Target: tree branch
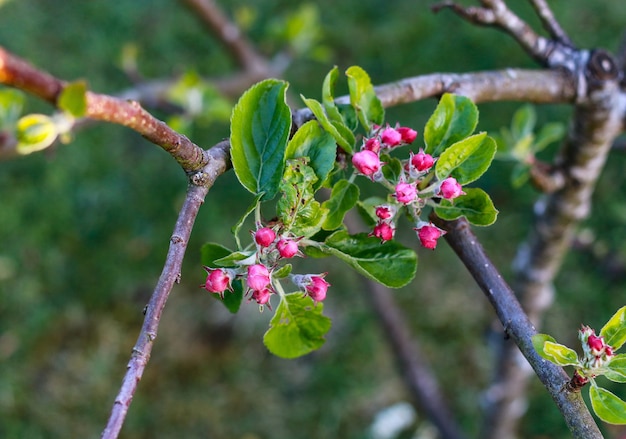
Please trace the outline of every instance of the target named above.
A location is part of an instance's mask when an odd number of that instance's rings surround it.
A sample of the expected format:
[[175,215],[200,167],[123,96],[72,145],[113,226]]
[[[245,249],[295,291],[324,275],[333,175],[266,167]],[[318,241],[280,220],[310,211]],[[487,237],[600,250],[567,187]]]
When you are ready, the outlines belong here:
[[587,439],[600,439],[602,435],[587,408],[579,392],[570,392],[565,388],[569,378],[562,368],[541,358],[534,349],[531,338],[537,331],[526,315],[515,295],[487,256],[466,220],[462,219],[451,222],[442,221],[433,214],[430,219],[438,226],[447,231],[446,240],[457,254],[493,306],[507,336],[512,339],[546,388],[561,412],[574,438]]
[[545,0],[529,0],[535,10],[541,21],[543,26],[548,32],[553,40],[565,45],[572,47],[574,47],[574,45],[566,33],[555,18],[552,11]]
[[206,195],[218,176],[225,172],[231,166],[228,153],[229,143],[225,141],[208,150],[209,162],[205,168],[192,176],[185,201],[181,209],[170,240],[170,245],[162,272],[145,312],[144,322],[140,334],[132,352],[122,384],[114,403],[107,425],[102,434],[102,439],[114,439],[118,437],[139,382],[148,363],[153,345],[156,338],[161,315],[174,284],[180,282],[182,262],[196,217]]

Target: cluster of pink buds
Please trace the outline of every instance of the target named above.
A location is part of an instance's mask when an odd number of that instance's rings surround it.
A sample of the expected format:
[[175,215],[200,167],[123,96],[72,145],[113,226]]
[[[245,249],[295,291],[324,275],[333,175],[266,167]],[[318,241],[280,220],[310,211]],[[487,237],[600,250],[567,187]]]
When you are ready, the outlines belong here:
[[[246,294],[250,300],[254,300],[260,307],[267,306],[271,309],[270,298],[276,291],[273,285],[272,274],[281,260],[303,255],[299,248],[300,237],[293,237],[288,234],[279,235],[274,228],[258,226],[256,230],[251,232],[256,246],[256,252],[249,258],[250,262],[242,264],[241,268],[217,268],[203,267],[208,272],[205,284],[200,286],[209,292],[217,294],[223,299],[226,290],[233,292],[232,281],[236,278],[244,279],[247,287]],[[330,284],[324,280],[325,273],[320,275],[307,275],[293,276],[299,281],[295,284],[317,303],[325,299],[327,290]]]
[[584,366],[589,369],[595,369],[603,367],[614,355],[613,348],[607,344],[605,342],[602,336],[597,336],[594,330],[587,326],[583,326],[579,332],[579,338],[582,344],[584,357],[582,361]]
[[384,127],[374,127],[373,135],[365,139],[360,151],[353,155],[352,161],[357,173],[368,177],[373,181],[381,182],[393,190],[389,203],[374,207],[377,221],[372,231],[369,235],[381,239],[381,244],[394,238],[395,232],[395,224],[394,219],[400,208],[406,207],[417,223],[414,229],[422,246],[429,249],[435,249],[437,241],[445,232],[432,224],[419,220],[421,210],[427,203],[428,198],[440,198],[452,201],[456,198],[465,194],[462,187],[454,177],[448,177],[440,181],[431,181],[434,176],[432,170],[436,160],[433,156],[425,152],[421,147],[417,153],[411,152],[409,158],[403,162],[402,172],[393,183],[386,181],[381,168],[387,163],[382,161],[381,154],[399,146],[410,144],[417,138],[417,132],[411,128],[398,126],[394,128],[388,125]]

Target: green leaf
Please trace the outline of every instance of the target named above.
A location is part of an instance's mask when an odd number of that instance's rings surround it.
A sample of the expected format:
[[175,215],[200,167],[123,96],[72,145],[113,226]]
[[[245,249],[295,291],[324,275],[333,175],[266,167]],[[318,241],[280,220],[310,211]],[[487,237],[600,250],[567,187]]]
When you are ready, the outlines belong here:
[[354,148],[355,140],[353,133],[346,127],[343,129],[338,129],[328,118],[321,104],[314,99],[310,99],[300,96],[305,104],[313,113],[317,120],[328,133],[334,138],[338,145],[348,153],[351,154]]
[[486,133],[483,132],[458,141],[444,150],[435,165],[435,171],[436,177],[440,180],[447,178],[454,170],[460,166],[481,147],[486,137]]
[[520,139],[528,135],[531,135],[534,129],[536,122],[536,113],[534,107],[528,104],[519,108],[513,115],[511,126],[511,132],[514,139]]
[[286,230],[297,236],[309,237],[318,232],[325,220],[328,210],[315,200],[313,188],[318,180],[313,169],[307,165],[308,158],[290,159],[281,182],[280,190],[283,195],[278,201],[276,209],[279,217],[285,225]]
[[323,303],[314,304],[311,298],[300,293],[287,294],[277,308],[274,316],[270,322],[270,326],[263,339],[265,345],[271,353],[279,357],[290,359],[299,357],[309,353],[321,347],[325,341],[324,337],[331,327],[330,319],[322,315],[323,309]]
[[23,107],[25,100],[24,93],[14,89],[2,88],[0,91],[0,128],[6,129],[13,126],[18,119]]
[[599,335],[603,337],[605,342],[613,348],[613,350],[618,350],[626,341],[626,305],[618,310],[604,326],[601,330]]
[[546,334],[535,334],[532,338],[533,347],[541,357],[558,365],[564,366],[571,365],[579,365],[578,357],[575,351],[563,345],[556,343],[554,338]]
[[262,200],[270,200],[276,195],[285,168],[285,151],[291,126],[291,112],[285,101],[285,93],[288,86],[286,82],[273,79],[267,79],[253,86],[244,93],[234,108],[231,117],[231,157],[234,169],[238,179],[245,188],[255,195],[264,193]]
[[553,123],[549,123],[543,126],[537,135],[534,144],[533,149],[535,152],[539,152],[552,143],[558,141],[562,139],[566,132],[564,123],[554,122]]
[[344,261],[360,273],[390,288],[399,288],[410,282],[415,275],[417,264],[417,256],[414,251],[403,246],[394,240],[381,244],[379,240],[364,233],[351,235],[344,231],[339,231],[334,233],[326,239],[325,246],[321,247],[321,251],[335,256]]
[[390,156],[386,154],[381,154],[380,157],[382,162],[386,163],[382,168],[383,175],[385,179],[394,184],[398,183],[403,176],[404,178],[404,170],[402,162],[398,158]]
[[424,139],[426,146],[425,152],[437,157],[444,150],[449,146],[472,134],[478,123],[478,111],[474,103],[467,97],[447,93],[442,96],[437,107],[425,126],[424,135]]
[[16,126],[16,135],[18,142],[16,149],[19,154],[28,154],[45,149],[51,145],[56,139],[59,133],[56,125],[53,120],[49,116],[41,114],[29,114],[19,119]]
[[352,66],[345,71],[348,78],[348,82],[351,105],[355,108],[360,122],[367,132],[371,131],[372,124],[382,125],[384,118],[384,110],[382,104],[376,95],[369,76],[363,69],[357,66]]
[[328,214],[322,228],[326,230],[334,230],[342,225],[345,214],[356,205],[360,192],[358,186],[345,180],[341,180],[333,186],[330,198],[322,204],[322,207],[328,209]]
[[614,356],[606,366],[608,370],[605,375],[608,379],[615,382],[626,383],[626,354],[620,354],[615,356]]
[[479,226],[487,226],[492,224],[496,221],[498,212],[489,196],[482,189],[476,188],[464,188],[465,194],[451,201],[444,199],[435,208],[435,213],[441,218],[445,220],[454,220],[464,215],[470,223]]
[[322,91],[322,103],[327,115],[330,120],[339,122],[343,124],[344,120],[335,103],[334,98],[334,93],[335,85],[339,75],[337,66],[334,66],[326,76],[323,82]]
[[[205,243],[201,249],[201,259],[202,265],[213,268],[219,265],[215,262],[231,254],[231,251],[227,248],[215,243]],[[241,280],[236,279],[231,282],[233,288],[233,292],[225,291],[223,300],[219,299],[219,295],[213,294],[211,296],[221,301],[224,305],[231,313],[235,313],[239,310],[243,297],[243,284]]]
[[592,406],[597,416],[605,422],[619,425],[626,424],[626,402],[623,401],[611,392],[603,388],[592,385],[589,390],[589,394]]
[[370,197],[357,203],[357,208],[360,215],[363,220],[368,227],[374,227],[377,223],[379,219],[375,213],[375,207],[386,203],[386,200],[380,197]]
[[327,131],[323,130],[317,121],[308,121],[299,129],[288,143],[286,153],[286,158],[289,159],[300,157],[308,157],[309,161],[308,165],[314,170],[318,180],[313,186],[313,190],[317,190],[327,178],[334,165],[336,156],[336,144],[334,139]]
[[77,118],[85,115],[87,108],[87,98],[86,100],[87,85],[85,81],[77,81],[68,84],[64,87],[58,99],[58,107],[63,110],[71,114],[72,116]]
[[242,261],[246,261],[246,265],[249,263],[245,260],[252,258],[255,253],[252,249],[247,251],[236,251],[229,254],[222,258],[214,260],[214,264],[223,267],[233,267],[242,264]]
[[[464,185],[468,184],[476,180],[482,176],[490,166],[495,155],[497,147],[495,141],[490,137],[485,137],[485,138],[481,145],[462,163],[455,169],[454,169],[450,175],[456,179],[460,185]],[[444,152],[445,154],[449,149]]]

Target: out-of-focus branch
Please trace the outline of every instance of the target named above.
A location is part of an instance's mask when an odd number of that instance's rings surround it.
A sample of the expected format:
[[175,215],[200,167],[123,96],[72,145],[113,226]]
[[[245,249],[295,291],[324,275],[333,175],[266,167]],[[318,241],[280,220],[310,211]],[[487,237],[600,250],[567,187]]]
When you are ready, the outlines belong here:
[[548,31],[552,39],[570,47],[574,47],[573,43],[554,16],[552,11],[545,0],[530,0],[530,2],[540,19],[544,28]]
[[561,412],[573,436],[582,439],[600,439],[602,435],[579,393],[568,391],[566,387],[569,378],[562,368],[541,358],[533,348],[531,337],[537,332],[510,287],[506,283],[484,251],[477,238],[473,233],[468,222],[462,219],[451,222],[442,221],[433,214],[430,219],[438,226],[447,231],[446,240],[457,254],[493,306],[507,336],[512,339],[546,388]]
[[230,166],[229,151],[229,143],[225,141],[208,150],[209,163],[205,168],[192,175],[185,200],[180,212],[170,240],[170,245],[162,272],[145,312],[144,323],[137,341],[133,349],[121,387],[114,403],[108,423],[102,434],[102,439],[114,439],[118,437],[139,382],[149,360],[154,341],[156,339],[161,315],[174,284],[180,281],[182,262],[196,217],[206,195],[218,176],[225,172]]
[[[136,101],[127,101],[107,95],[99,94],[87,91],[86,95],[87,107],[85,117],[93,119],[115,123],[128,127],[136,131],[148,140],[166,150],[186,171],[190,172],[202,169],[208,162],[209,158],[203,149],[192,142],[185,136],[176,132],[150,114]],[[26,91],[56,106],[59,97],[66,84],[66,82],[36,68],[0,47],[0,83]]]

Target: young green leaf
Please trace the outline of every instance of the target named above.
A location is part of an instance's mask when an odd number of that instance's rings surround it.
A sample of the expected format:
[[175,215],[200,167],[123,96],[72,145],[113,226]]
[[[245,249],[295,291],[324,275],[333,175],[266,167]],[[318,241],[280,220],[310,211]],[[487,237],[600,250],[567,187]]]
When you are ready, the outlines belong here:
[[481,147],[486,137],[486,133],[483,132],[463,139],[455,143],[444,150],[436,163],[435,168],[436,177],[440,180],[442,180],[449,176],[452,172],[460,166]]
[[558,141],[565,135],[566,131],[565,127],[563,123],[555,122],[551,122],[553,123],[548,123],[543,126],[542,127],[536,137],[533,148],[535,152],[539,152],[552,143]]
[[341,226],[346,212],[353,208],[358,200],[359,196],[359,189],[356,185],[345,180],[341,180],[333,186],[330,198],[321,205],[328,210],[328,214],[322,228],[326,230],[334,230]]
[[603,388],[592,385],[589,390],[589,394],[592,406],[597,416],[605,422],[619,425],[626,424],[626,403],[611,392]]
[[18,119],[23,107],[25,99],[24,93],[14,89],[4,88],[0,90],[0,129],[6,129],[15,124]]
[[478,123],[478,111],[474,103],[467,97],[447,93],[442,96],[437,107],[425,126],[424,133],[424,140],[426,145],[425,152],[437,157],[449,146],[459,141],[472,134]]
[[382,125],[384,118],[384,110],[382,104],[376,95],[369,76],[363,69],[357,66],[353,66],[347,69],[346,74],[348,78],[348,82],[350,98],[350,102],[357,112],[359,120],[366,131],[368,132],[372,129],[372,124]]
[[238,179],[245,188],[255,195],[264,193],[262,200],[271,200],[276,194],[280,184],[285,165],[285,151],[291,126],[291,112],[285,101],[285,93],[288,86],[286,82],[273,79],[267,79],[253,86],[244,93],[234,108],[231,117],[231,157],[234,169]]
[[326,239],[325,244],[321,249],[325,253],[333,255],[344,261],[360,273],[390,288],[399,288],[410,282],[415,275],[417,264],[417,256],[414,251],[403,246],[394,240],[381,244],[379,240],[362,233],[355,235],[350,235],[344,231],[339,231],[334,233]]
[[392,157],[387,154],[381,154],[380,156],[381,162],[385,163],[385,165],[382,169],[383,175],[385,179],[394,184],[398,183],[404,176],[405,172],[403,166],[402,161],[396,157]]
[[314,304],[311,298],[300,293],[287,294],[277,308],[274,316],[270,322],[270,326],[263,339],[265,345],[271,353],[282,358],[293,359],[309,353],[321,347],[325,341],[324,337],[331,327],[330,319],[322,315],[323,309],[323,303]]
[[321,104],[314,99],[309,99],[302,96],[301,97],[306,106],[310,109],[317,120],[322,126],[335,140],[338,145],[348,153],[351,154],[354,148],[355,140],[353,133],[346,127],[340,128],[337,127],[342,125],[342,124],[329,120]]
[[[476,180],[482,176],[490,166],[493,160],[497,148],[494,140],[490,137],[485,137],[481,145],[463,162],[449,174],[456,179],[459,184],[466,185]],[[447,149],[444,154],[448,151]]]
[[600,332],[600,336],[604,337],[604,341],[614,349],[612,350],[618,350],[626,341],[626,305],[618,310],[604,326]]
[[605,374],[606,378],[610,380],[615,382],[626,383],[626,354],[619,354],[612,358],[606,366],[608,370]]
[[577,355],[575,351],[563,345],[556,343],[555,339],[546,334],[535,334],[532,338],[533,347],[541,357],[556,364],[561,366],[572,365],[576,365],[579,363]]
[[533,133],[536,122],[536,113],[534,108],[531,104],[526,104],[518,109],[513,116],[511,124],[511,132],[514,139],[519,139]]
[[334,165],[336,156],[336,143],[332,136],[326,131],[315,121],[308,121],[299,129],[288,143],[286,153],[286,158],[289,159],[300,157],[308,157],[309,161],[308,165],[314,170],[318,180],[313,186],[313,190],[317,190],[321,186],[328,176]]
[[16,126],[16,136],[18,141],[17,150],[18,154],[28,154],[42,150],[48,147],[55,141],[58,136],[59,132],[57,127],[53,120],[49,116],[41,114],[29,114],[19,119]]
[[72,116],[77,118],[85,115],[87,108],[86,91],[87,93],[87,85],[85,81],[78,81],[67,84],[59,95],[58,104],[59,108],[71,114]]
[[237,222],[231,229],[231,233],[234,235],[238,249],[242,249],[241,243],[239,237],[239,233],[244,223],[250,214],[255,211],[259,204],[263,194],[256,195],[256,197]]
[[451,201],[450,200],[442,199],[439,205],[435,207],[435,211],[436,215],[445,220],[453,220],[465,216],[470,223],[479,226],[487,226],[492,224],[496,221],[498,212],[488,194],[481,189],[477,188],[464,188],[465,194]]
[[329,72],[324,79],[322,89],[322,103],[327,115],[330,120],[339,122],[343,124],[345,122],[334,101],[334,93],[335,85],[339,75],[337,66],[335,66]]

